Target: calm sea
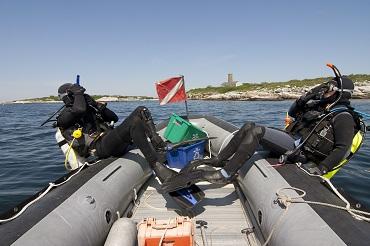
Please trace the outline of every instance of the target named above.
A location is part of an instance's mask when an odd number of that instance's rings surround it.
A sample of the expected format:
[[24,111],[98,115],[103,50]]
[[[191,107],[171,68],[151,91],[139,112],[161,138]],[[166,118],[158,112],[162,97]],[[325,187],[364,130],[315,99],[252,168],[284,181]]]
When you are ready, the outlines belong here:
[[[66,173],[63,164],[64,158],[61,151],[57,146],[54,137],[55,129],[48,127],[40,127],[41,123],[55,111],[60,108],[61,104],[9,104],[0,106],[0,213],[9,209]],[[240,127],[246,121],[254,121],[264,125],[283,128],[285,114],[292,101],[271,102],[263,101],[258,102],[214,101],[188,101],[189,111],[193,114],[209,114],[223,119]],[[370,139],[366,139],[362,148],[352,161],[337,174],[334,180],[336,185],[342,187],[356,199],[370,207]],[[159,106],[157,101],[143,101],[139,102],[125,102],[109,103],[109,108],[116,112],[121,121],[133,110],[140,105],[145,105],[150,109],[156,122],[167,119],[172,112],[184,115],[185,109],[183,104],[171,104],[164,106]],[[370,114],[369,100],[355,100],[352,104],[359,110]]]

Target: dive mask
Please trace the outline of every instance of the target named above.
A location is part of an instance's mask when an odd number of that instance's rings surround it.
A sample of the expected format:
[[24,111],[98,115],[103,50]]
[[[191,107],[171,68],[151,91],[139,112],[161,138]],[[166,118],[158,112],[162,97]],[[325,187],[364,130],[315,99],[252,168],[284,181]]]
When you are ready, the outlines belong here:
[[59,99],[63,101],[65,105],[72,105],[74,101],[73,95],[70,95],[72,94],[65,92],[67,93],[58,93],[58,95]]
[[314,99],[316,100],[320,100],[324,97],[322,96],[329,91],[330,91],[330,87],[329,83],[324,83],[322,84],[321,84],[311,89],[311,92],[315,94],[315,95]]
[[63,93],[58,93],[58,96],[60,100],[63,100],[64,97],[69,95],[68,94],[67,92]]
[[328,91],[338,91],[338,92],[342,91],[350,94],[351,96],[353,93],[354,89],[354,85],[352,81],[346,77],[343,77],[339,82],[339,86],[337,79],[334,79],[325,83],[326,85],[327,83]]

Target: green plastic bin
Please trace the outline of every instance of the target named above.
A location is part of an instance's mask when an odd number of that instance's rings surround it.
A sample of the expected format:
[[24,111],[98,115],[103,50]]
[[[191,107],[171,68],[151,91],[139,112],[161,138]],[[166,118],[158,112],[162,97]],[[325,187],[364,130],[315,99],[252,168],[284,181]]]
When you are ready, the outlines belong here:
[[171,142],[172,143],[177,143],[188,140],[195,139],[203,138],[207,137],[207,135],[204,131],[193,125],[189,122],[177,115],[177,114],[173,113],[170,119],[164,134],[164,138]]

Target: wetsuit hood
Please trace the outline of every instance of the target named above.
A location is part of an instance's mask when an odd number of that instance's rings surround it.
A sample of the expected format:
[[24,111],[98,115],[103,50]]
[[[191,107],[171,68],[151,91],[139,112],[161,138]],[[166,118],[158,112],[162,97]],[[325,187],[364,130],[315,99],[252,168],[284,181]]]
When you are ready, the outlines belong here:
[[343,92],[340,99],[339,98],[338,103],[343,102],[349,102],[352,96],[354,88],[354,84],[352,80],[347,77],[343,76],[340,83],[339,78],[336,78],[328,82],[329,88],[329,89],[337,91],[336,92],[334,96],[336,100],[340,95],[342,89],[343,87]]
[[69,89],[74,85],[70,83],[66,83],[62,85],[58,88],[58,97],[63,101],[66,106],[72,105],[73,103],[73,96],[68,93],[68,89]]
[[[349,105],[350,103],[350,99],[351,99],[354,88],[354,84],[352,80],[347,77],[342,77],[341,81],[340,82],[339,78],[335,78],[329,81],[322,85],[327,88],[324,94],[323,93],[320,97],[320,103],[321,105],[338,104],[344,104]],[[325,93],[332,92],[333,91],[335,91],[335,93],[329,97],[325,97]],[[343,92],[342,90],[343,87]]]
[[[354,89],[354,84],[352,80],[347,77],[342,77],[342,86],[344,91],[343,92],[341,99],[340,98],[339,102],[349,102],[349,101],[352,97],[352,96]],[[336,80],[337,84],[340,84],[337,82]]]

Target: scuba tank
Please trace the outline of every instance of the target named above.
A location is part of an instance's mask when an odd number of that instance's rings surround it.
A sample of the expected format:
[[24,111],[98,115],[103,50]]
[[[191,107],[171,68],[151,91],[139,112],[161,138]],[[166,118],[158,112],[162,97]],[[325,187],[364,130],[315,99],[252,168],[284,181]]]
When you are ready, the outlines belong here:
[[[65,168],[70,171],[74,170],[82,166],[86,162],[85,158],[78,155],[76,151],[72,148],[73,142],[73,141],[69,144],[62,134],[59,128],[58,127],[55,136],[58,145],[61,149],[65,156]],[[73,137],[78,137],[78,135],[77,135]]]

